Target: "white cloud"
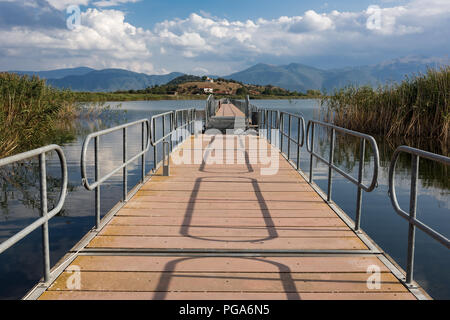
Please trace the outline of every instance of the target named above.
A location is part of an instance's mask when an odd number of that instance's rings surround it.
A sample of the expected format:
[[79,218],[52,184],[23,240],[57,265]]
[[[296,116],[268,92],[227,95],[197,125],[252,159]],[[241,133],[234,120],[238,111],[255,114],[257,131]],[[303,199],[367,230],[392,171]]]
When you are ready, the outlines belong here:
[[94,5],[100,7],[109,7],[121,5],[128,3],[135,3],[140,1],[142,0],[100,0],[102,1],[97,1],[93,2]]
[[[354,65],[355,59],[377,62],[387,56],[393,57],[429,53],[436,55],[450,50],[448,42],[449,29],[450,0],[414,0],[399,6],[385,7],[380,10],[380,28],[367,28],[367,20],[372,13],[367,10],[356,12],[340,12],[335,10],[327,13],[321,13],[310,10],[299,16],[284,16],[270,20],[263,19],[238,21],[193,13],[185,19],[166,20],[156,24],[152,30],[146,30],[125,22],[125,13],[119,10],[89,9],[82,13],[82,26],[74,31],[63,29],[41,30],[24,25],[0,29],[1,44],[0,69],[39,69],[85,65],[97,68],[118,67],[149,73],[160,73],[168,71],[197,72],[203,69],[215,74],[227,74],[259,61],[316,61],[323,60],[343,59]],[[99,5],[123,3],[127,0],[95,1]],[[85,3],[89,0],[50,1],[54,3]]]
[[[84,65],[99,68],[107,68],[111,67],[126,68],[131,70],[150,73],[155,72],[153,65],[150,60],[152,55],[147,46],[146,41],[151,36],[151,32],[137,28],[124,21],[125,17],[123,12],[114,10],[105,10],[89,9],[83,13],[81,18],[82,22],[81,26],[72,31],[65,29],[41,30],[32,30],[18,26],[8,30],[0,30],[0,36],[2,40],[2,47],[15,49],[14,56],[0,57],[0,64],[4,66],[10,64],[8,60],[17,59],[19,64],[31,68],[26,64],[36,63],[38,69]],[[32,52],[33,59],[29,59]]]
[[308,10],[310,11],[305,12],[304,16],[296,19],[290,29],[290,31],[297,32],[318,32],[333,29],[334,25],[332,19],[325,14],[320,15],[312,10]]
[[64,10],[71,5],[82,5],[86,6],[89,4],[90,0],[46,0],[47,2],[55,8],[59,10]]

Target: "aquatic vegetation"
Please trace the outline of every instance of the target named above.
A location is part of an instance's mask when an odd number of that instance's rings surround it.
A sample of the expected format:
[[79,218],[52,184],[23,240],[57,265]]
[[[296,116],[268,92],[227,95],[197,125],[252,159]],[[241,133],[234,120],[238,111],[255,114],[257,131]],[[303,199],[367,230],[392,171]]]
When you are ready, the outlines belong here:
[[80,108],[74,101],[73,94],[69,91],[55,89],[46,85],[45,81],[36,77],[20,76],[16,74],[0,73],[0,157],[4,157],[52,143],[61,143],[76,138],[73,133],[67,126],[79,113]]
[[361,87],[349,86],[340,90],[336,90],[332,95],[323,97],[321,102],[328,107],[327,121],[346,128],[391,139],[402,138],[415,145],[417,140],[432,139],[441,146],[441,153],[448,154],[448,147],[450,143],[450,66],[446,66],[439,69],[428,69],[427,73],[405,78],[402,83],[386,84],[375,89],[367,86]]

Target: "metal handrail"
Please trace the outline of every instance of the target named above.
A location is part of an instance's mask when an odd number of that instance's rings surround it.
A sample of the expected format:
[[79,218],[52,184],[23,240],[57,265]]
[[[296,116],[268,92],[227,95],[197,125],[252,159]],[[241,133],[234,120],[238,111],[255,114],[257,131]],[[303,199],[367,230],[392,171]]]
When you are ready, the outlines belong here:
[[[151,118],[151,128],[150,133],[151,131],[151,136],[150,141],[152,146],[155,147],[162,142],[171,137],[175,127],[175,112],[173,111],[169,111],[171,112],[167,112],[156,115]],[[163,122],[163,137],[161,138],[157,141],[155,141],[156,137],[156,120],[162,118]],[[165,123],[166,117],[170,117],[170,130],[168,134],[165,134]],[[155,160],[156,162],[156,157]]]
[[[194,124],[195,120],[195,116],[196,110],[193,108],[189,109],[184,109],[172,111],[155,115],[151,119],[151,133],[150,144],[154,147],[170,138],[174,134],[175,130],[181,129],[189,126]],[[156,121],[161,118],[163,118],[163,136],[155,142],[156,136]],[[165,117],[170,116],[170,130],[166,135],[165,131]],[[181,112],[182,119],[181,123],[182,124],[178,125],[178,117]],[[187,117],[183,117],[185,113],[187,113]]]
[[[193,132],[194,130],[193,125],[195,124],[196,118],[196,109],[193,108],[189,109],[175,110],[175,124],[174,129],[177,130],[185,128],[191,126],[190,131]],[[179,125],[178,119],[180,114],[181,114],[181,118],[182,120]]]
[[[305,139],[305,127],[306,127],[304,118],[302,116],[294,114],[287,112],[280,112],[280,123],[281,145],[280,150],[283,151],[283,137],[285,137],[289,140],[287,141],[288,145],[287,158],[289,161],[290,159],[291,142],[297,145],[297,161],[296,165],[298,170],[300,169],[300,153],[301,149],[304,145]],[[297,120],[298,131],[297,140],[291,137],[292,121],[293,118]],[[288,119],[288,133],[284,132],[285,126],[284,122],[287,115]]]
[[[355,224],[355,229],[357,232],[360,228],[362,196],[362,191],[368,192],[372,192],[377,186],[380,157],[377,142],[372,136],[333,125],[333,124],[323,122],[314,120],[310,120],[308,123],[306,137],[307,150],[310,154],[310,173],[309,182],[313,184],[313,163],[314,157],[326,164],[329,168],[328,177],[328,184],[327,201],[331,201],[332,187],[332,170],[334,170],[351,182],[357,186],[357,202]],[[335,136],[336,132],[341,133],[359,138],[361,141],[358,177],[358,179],[351,176],[335,165],[334,164]],[[330,138],[330,153],[328,161],[318,154],[314,152],[314,134],[316,125],[331,129]],[[365,154],[366,140],[370,143],[372,151],[374,155],[374,165],[371,183],[368,187],[363,182],[364,156]],[[311,130],[311,144],[309,138]]]
[[[128,200],[128,179],[127,166],[139,158],[141,158],[142,171],[141,172],[141,180],[144,181],[145,177],[145,153],[150,149],[150,125],[149,120],[145,119],[140,120],[97,132],[88,135],[84,141],[81,156],[81,171],[82,183],[87,190],[91,191],[96,190],[95,203],[96,229],[100,228],[101,217],[100,208],[100,186],[115,174],[121,170],[123,170],[123,197],[122,201],[125,202]],[[123,131],[123,163],[112,171],[100,178],[99,150],[100,146],[100,137],[121,130]],[[134,126],[141,124],[142,136],[142,143],[141,152],[129,159],[127,155],[127,128]],[[86,169],[86,157],[89,144],[92,139],[94,139],[95,177],[95,181],[91,184],[87,178]],[[148,135],[144,135],[146,131]]]
[[[0,159],[0,167],[1,167],[31,158],[39,156],[40,176],[40,193],[41,209],[40,207],[41,218],[40,218],[0,244],[0,254],[2,253],[36,230],[37,228],[42,227],[42,234],[44,262],[44,281],[47,283],[50,279],[50,255],[49,238],[48,221],[58,214],[63,207],[66,198],[68,181],[67,162],[63,151],[61,147],[57,145],[51,145],[40,148],[3,159]],[[49,213],[48,211],[47,188],[46,159],[46,152],[55,151],[58,155],[61,167],[61,174],[63,181],[61,187],[58,203]]]
[[[272,130],[274,130],[279,131],[280,127],[280,111],[276,110],[268,109],[257,109],[257,112],[259,112],[260,124],[260,130],[265,130],[265,137],[272,145],[273,143],[273,139]],[[278,142],[276,144],[278,147]]]
[[[154,172],[156,172],[158,168],[157,159],[157,146],[162,143],[164,144],[163,149],[163,157],[164,175],[169,175],[169,168],[170,162],[166,160],[167,156],[173,151],[173,144],[174,140],[178,143],[179,137],[178,130],[188,127],[191,134],[194,132],[194,127],[196,119],[196,111],[194,107],[190,109],[185,109],[172,111],[156,115],[151,118],[150,143],[153,147],[154,155]],[[162,130],[163,136],[155,142],[156,136],[156,121],[162,118]],[[165,133],[166,117],[170,117],[170,129],[168,133]],[[180,125],[178,121],[180,113],[181,114],[181,120]],[[176,139],[172,138],[175,133]],[[183,134],[182,139],[186,138]]]
[[[218,102],[216,102],[214,95],[210,94],[206,102],[205,113],[205,119],[206,123],[208,123],[210,118],[216,115],[216,108],[218,104]],[[211,110],[212,109],[214,110]]]
[[[413,281],[414,263],[415,239],[415,228],[417,227],[449,249],[450,249],[450,240],[416,218],[418,185],[419,171],[419,166],[420,158],[426,159],[441,163],[445,165],[450,165],[450,158],[444,156],[405,146],[400,146],[394,153],[391,163],[389,173],[389,195],[393,206],[397,214],[409,221],[408,246],[407,266],[406,275],[406,283],[411,285]],[[412,158],[411,177],[410,208],[409,213],[400,208],[397,198],[395,184],[395,171],[398,160],[402,153],[411,154]]]

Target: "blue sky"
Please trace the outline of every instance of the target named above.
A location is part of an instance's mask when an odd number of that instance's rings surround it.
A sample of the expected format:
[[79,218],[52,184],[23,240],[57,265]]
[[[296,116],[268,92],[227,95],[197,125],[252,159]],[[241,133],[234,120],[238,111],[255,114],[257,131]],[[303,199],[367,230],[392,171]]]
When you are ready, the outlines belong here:
[[[45,70],[70,67],[87,66],[98,69],[107,68],[123,68],[139,72],[158,74],[176,71],[188,73],[226,75],[257,63],[286,64],[293,62],[306,64],[320,68],[334,68],[360,65],[375,64],[395,58],[426,59],[448,58],[450,29],[450,0],[298,1],[241,0],[215,1],[193,0],[0,0],[0,70]],[[75,11],[65,12],[70,5],[80,6],[80,20],[72,19]]]
[[[230,0],[226,1],[186,0],[167,1],[155,0],[149,1],[142,1],[135,3],[128,3],[120,6],[129,13],[127,15],[127,20],[134,24],[144,27],[151,28],[154,24],[163,20],[170,20],[176,18],[185,18],[193,12],[200,13],[206,13],[221,18],[244,21],[248,19],[255,20],[259,18],[271,19],[275,19],[281,16],[300,15],[309,10],[314,10],[317,12],[324,12],[333,10],[346,11],[361,11],[367,9],[369,5],[381,5],[386,4],[386,1],[349,0],[343,1],[319,1],[285,0],[281,1],[267,0]],[[402,3],[405,1],[391,1],[390,4],[394,3]]]

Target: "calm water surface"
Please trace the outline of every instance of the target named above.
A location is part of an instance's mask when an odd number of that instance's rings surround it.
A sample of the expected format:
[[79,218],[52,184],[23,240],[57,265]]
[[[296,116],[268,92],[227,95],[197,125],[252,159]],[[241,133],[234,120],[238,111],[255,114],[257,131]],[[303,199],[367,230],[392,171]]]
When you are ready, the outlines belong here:
[[[121,104],[126,113],[112,111],[108,121],[82,121],[77,140],[62,147],[67,157],[69,173],[69,191],[63,213],[50,221],[51,261],[53,265],[94,226],[94,193],[86,191],[81,185],[80,158],[82,144],[86,135],[97,130],[127,122],[150,117],[155,114],[175,109],[194,108],[203,109],[205,101],[151,101],[147,102],[127,102]],[[393,147],[389,144],[378,138],[381,160],[379,186],[374,192],[363,194],[362,227],[376,242],[404,268],[406,263],[406,249],[408,224],[394,212],[388,197],[388,170]],[[39,217],[38,171],[34,163],[23,166],[14,166],[8,174],[9,185],[0,188],[0,241],[3,241]],[[20,299],[42,276],[42,262],[41,233],[39,229],[0,256],[0,299]],[[445,235],[450,234],[450,173],[440,166],[424,161],[421,164],[418,205],[418,218]],[[418,230],[417,235],[415,269],[415,278],[435,299],[450,299],[450,256],[448,250]],[[279,109],[303,115],[306,120],[319,117],[318,104],[315,100],[258,100],[252,102],[259,107]],[[101,174],[105,174],[122,162],[122,138],[120,132],[101,138]],[[356,203],[356,187],[338,174],[334,174],[333,189],[333,199],[350,217],[354,218]],[[335,158],[337,164],[356,177],[359,163],[352,157],[358,147],[358,141],[338,136]],[[118,174],[102,187],[101,207],[103,216],[122,198],[122,175]],[[397,185],[400,204],[407,211],[409,203],[410,159],[406,157],[401,159],[398,168]],[[55,155],[48,160],[49,191],[52,199],[56,201],[60,181],[59,164]],[[129,155],[137,154],[141,142],[140,129],[136,128],[129,131]],[[315,181],[324,191],[327,187],[327,167],[315,162]],[[129,169],[129,190],[140,180],[140,164],[137,160]],[[303,171],[308,174],[310,164],[306,148],[301,148],[300,163]],[[328,156],[326,132],[319,132],[318,151]],[[369,183],[373,167],[371,158],[367,157],[365,163],[364,180]],[[153,167],[153,152],[151,149],[146,158],[147,172]],[[93,154],[91,145],[88,171],[93,177]],[[296,162],[297,148],[292,147],[291,157]],[[297,129],[295,120],[291,129],[295,138]]]

